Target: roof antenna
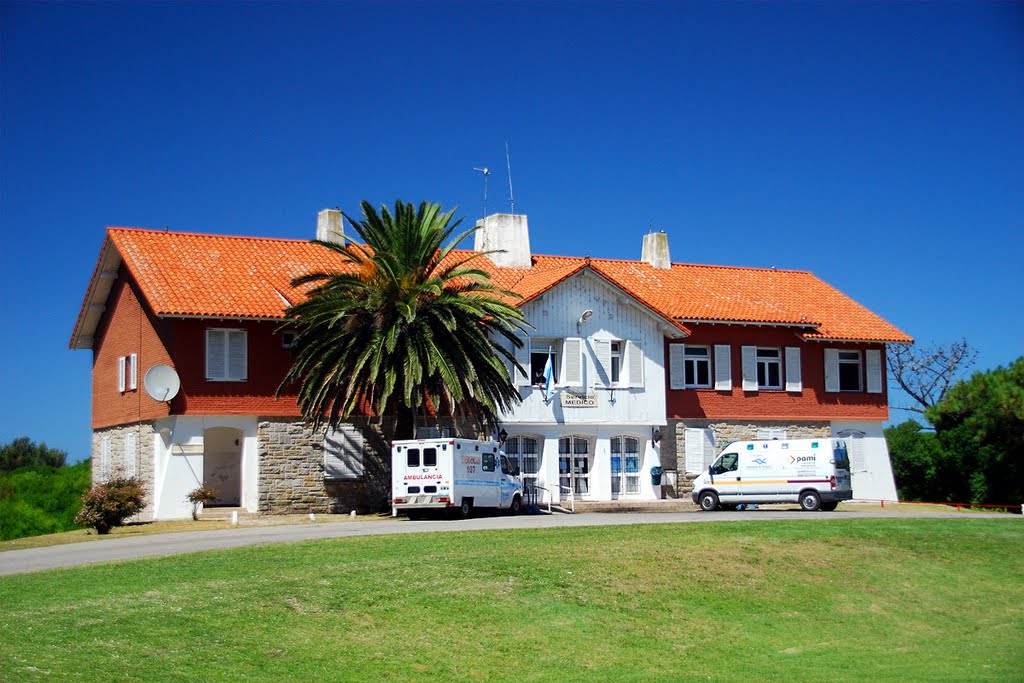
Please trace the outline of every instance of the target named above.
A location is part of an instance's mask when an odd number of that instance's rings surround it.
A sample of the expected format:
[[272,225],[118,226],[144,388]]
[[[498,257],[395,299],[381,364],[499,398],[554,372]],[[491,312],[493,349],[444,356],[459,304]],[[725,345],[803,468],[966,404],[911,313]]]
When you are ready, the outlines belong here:
[[514,203],[514,196],[512,186],[511,168],[510,161],[509,146],[507,140],[505,141],[509,186],[509,198],[511,206],[511,213],[515,216]]
[[490,170],[486,167],[480,168],[474,167],[473,170],[483,173],[484,179],[483,206],[483,218],[486,219],[487,215],[487,178],[490,174]]

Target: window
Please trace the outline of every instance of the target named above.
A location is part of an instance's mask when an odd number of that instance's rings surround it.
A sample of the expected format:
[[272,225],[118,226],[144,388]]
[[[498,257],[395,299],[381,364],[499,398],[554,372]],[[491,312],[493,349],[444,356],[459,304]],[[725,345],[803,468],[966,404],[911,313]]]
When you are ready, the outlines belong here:
[[535,386],[545,386],[544,372],[550,352],[552,367],[552,383],[557,385],[559,370],[559,340],[532,339],[530,350],[530,364],[527,369],[530,373],[530,383]]
[[610,380],[612,384],[617,384],[620,380],[623,356],[623,342],[619,341],[612,341],[610,344]]
[[524,486],[535,486],[539,469],[539,462],[538,439],[527,436],[509,436],[506,441],[504,447],[505,452],[511,462],[518,466],[523,477]]
[[640,462],[639,449],[639,439],[628,436],[616,436],[611,439],[610,444],[611,450],[612,492],[613,498],[624,492],[628,494],[636,494],[640,492],[639,477]]
[[838,367],[839,391],[862,391],[861,376],[861,357],[859,351],[838,351]]
[[756,348],[756,369],[758,389],[782,389],[782,370],[781,353],[780,349]]
[[[323,440],[324,462],[324,479],[328,481],[350,480],[362,478],[364,474],[364,440],[360,431],[352,425],[342,425],[334,430],[328,430]],[[412,463],[414,449],[409,449],[409,466],[417,466]],[[416,458],[418,464],[419,454],[417,449]]]
[[245,381],[247,377],[247,334],[245,330],[235,329],[206,329],[206,379],[212,381]]
[[137,354],[129,354],[131,355],[118,357],[118,392],[134,391],[137,390],[138,373],[138,367]]
[[578,495],[589,495],[589,469],[591,464],[588,438],[583,436],[573,436],[559,438],[559,480],[562,493],[571,491]]
[[496,457],[494,451],[489,453],[482,453],[482,470],[488,472],[493,472],[496,467]]
[[686,345],[684,352],[684,384],[686,388],[705,388],[710,387],[710,353],[708,347]]
[[407,451],[407,467],[414,468],[420,466],[420,452],[418,448],[409,448]]
[[712,467],[712,474],[722,474],[729,472],[736,471],[738,467],[738,453],[727,453],[722,455]]

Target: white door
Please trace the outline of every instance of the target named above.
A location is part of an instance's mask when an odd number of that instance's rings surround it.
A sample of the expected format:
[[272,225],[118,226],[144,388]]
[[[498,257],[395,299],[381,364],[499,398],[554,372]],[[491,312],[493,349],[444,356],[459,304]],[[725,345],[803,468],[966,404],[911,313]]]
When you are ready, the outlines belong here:
[[636,495],[640,493],[640,468],[639,439],[628,436],[617,436],[610,439],[611,453],[611,482],[612,498],[616,499],[623,495]]

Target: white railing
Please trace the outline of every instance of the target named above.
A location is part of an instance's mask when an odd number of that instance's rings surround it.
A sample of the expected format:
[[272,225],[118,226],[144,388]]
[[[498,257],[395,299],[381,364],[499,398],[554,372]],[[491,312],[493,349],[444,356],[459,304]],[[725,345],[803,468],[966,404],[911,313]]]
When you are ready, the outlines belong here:
[[570,510],[575,514],[574,497],[574,492],[572,487],[566,486],[560,486],[560,493],[568,492],[568,500],[570,504]]
[[[546,487],[534,484],[530,485],[524,485],[524,495],[528,506],[539,509],[540,504],[538,491],[544,491],[547,505],[547,513],[552,514],[552,503],[553,497],[550,490]],[[568,499],[571,513],[575,513],[574,494],[570,487],[560,486],[560,494],[564,492],[568,492]]]

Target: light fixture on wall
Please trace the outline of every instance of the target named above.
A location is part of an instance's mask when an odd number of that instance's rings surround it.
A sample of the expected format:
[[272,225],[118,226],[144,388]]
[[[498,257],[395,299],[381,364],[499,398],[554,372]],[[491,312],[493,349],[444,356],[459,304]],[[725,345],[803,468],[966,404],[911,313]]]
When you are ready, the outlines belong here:
[[587,322],[593,313],[592,309],[586,309],[579,318],[577,322],[577,328],[578,332],[579,332],[583,324]]
[[656,444],[660,441],[662,437],[662,433],[659,428],[655,427],[652,432],[652,441]]
[[506,442],[508,435],[507,431],[505,429],[501,429],[501,430],[498,435],[500,443],[504,444]]

